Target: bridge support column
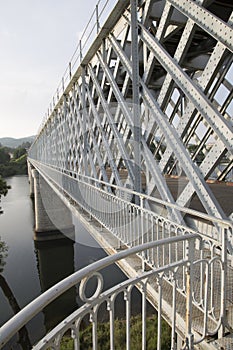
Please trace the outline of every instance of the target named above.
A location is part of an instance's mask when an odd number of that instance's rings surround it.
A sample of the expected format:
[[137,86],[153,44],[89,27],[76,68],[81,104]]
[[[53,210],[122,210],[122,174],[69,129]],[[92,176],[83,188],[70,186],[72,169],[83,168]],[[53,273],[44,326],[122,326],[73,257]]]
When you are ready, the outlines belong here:
[[29,178],[30,190],[30,197],[33,198],[34,198],[34,179],[32,173],[33,168],[29,162],[28,163],[28,174]]
[[35,240],[39,240],[41,241],[55,239],[59,239],[64,238],[64,236],[74,239],[74,226],[72,222],[72,216],[70,211],[52,189],[49,185],[39,173],[36,169],[32,169],[32,173],[34,181],[35,214]]

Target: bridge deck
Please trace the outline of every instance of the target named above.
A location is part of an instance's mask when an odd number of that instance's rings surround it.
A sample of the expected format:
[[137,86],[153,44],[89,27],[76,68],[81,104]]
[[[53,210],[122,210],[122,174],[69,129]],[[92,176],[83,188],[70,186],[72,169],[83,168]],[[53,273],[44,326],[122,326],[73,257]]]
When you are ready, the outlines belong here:
[[[229,182],[220,182],[214,181],[212,182],[208,181],[208,184],[211,190],[217,199],[219,203],[227,217],[233,213],[233,204],[232,200],[233,196],[233,183]],[[168,186],[175,198],[177,198],[178,194],[181,193],[188,181],[186,178],[178,178],[167,177],[166,180]],[[191,201],[189,206],[190,208],[201,212],[205,212],[204,208],[197,196],[195,195]]]
[[[65,203],[81,221],[94,238],[103,248],[109,255],[114,254],[123,249],[128,249],[113,234],[99,224],[94,218],[90,219],[90,214],[83,211],[76,202],[70,199],[67,194],[63,199]],[[172,284],[168,281],[163,281],[162,285],[163,293],[163,305],[162,314],[165,320],[171,325],[172,303],[173,303],[172,296]],[[176,317],[179,319],[177,332],[183,337],[185,333],[186,305],[186,296],[181,293],[177,293],[176,300]],[[118,265],[121,269],[129,278],[137,276],[142,270],[142,261],[139,257],[135,256],[126,259]],[[227,313],[228,323],[233,327],[233,292],[232,288],[233,280],[233,270],[230,266],[228,272],[226,289],[227,301],[226,305]],[[192,321],[193,331],[196,339],[200,338],[202,333],[204,321],[204,314],[197,306],[193,305]],[[219,305],[219,309],[215,307],[215,317],[218,318],[220,310],[220,305],[221,271],[217,265],[213,265],[213,270],[214,282],[215,290],[213,296],[215,300],[214,304]],[[152,279],[148,285],[148,299],[153,306],[157,309],[158,293],[158,285],[156,279]],[[214,337],[202,342],[203,349],[214,349],[221,344],[221,339],[217,345]],[[194,293],[199,293],[200,287],[200,270],[197,268],[194,272]],[[213,321],[213,317],[208,317],[208,329],[210,332],[214,332],[218,322]],[[211,251],[204,249],[203,257],[207,258]],[[227,339],[224,338],[224,342],[229,345],[232,340],[231,338]],[[196,250],[195,253],[196,258],[200,258],[200,251]],[[151,269],[149,261],[145,268]],[[181,278],[178,273],[177,279]],[[169,263],[168,261],[164,261],[164,263]],[[60,193],[57,188],[57,193]]]
[[[232,200],[233,196],[233,182],[215,181],[208,180],[207,182],[211,191],[212,191],[217,200],[219,204],[222,208],[226,216],[229,217],[233,212],[233,204]],[[175,200],[179,197],[180,194],[188,183],[189,181],[187,177],[166,176],[166,182],[169,189],[171,193]],[[205,210],[197,195],[194,195],[192,199],[189,204],[189,208],[205,213]],[[128,178],[128,174],[127,170],[121,169],[120,168],[119,173],[120,177],[123,182]],[[142,173],[142,188],[145,189],[146,187],[146,177],[144,173]],[[109,167],[106,172],[109,179],[111,178],[112,173]],[[154,191],[154,197],[161,198],[159,191]]]
[[[121,248],[117,249],[120,245],[120,243],[117,238],[112,235],[109,231],[104,228],[100,228],[98,222],[93,219],[90,222],[89,214],[86,214],[80,211],[79,207],[75,204],[75,209],[79,218],[93,236],[108,254],[113,254],[122,249],[126,249],[127,247],[121,245]],[[162,313],[165,320],[171,325],[170,315],[172,314],[172,285],[167,281],[163,281],[162,287],[163,291],[163,309]],[[122,264],[118,265],[129,278],[134,277],[142,271],[142,260],[138,257],[130,257]],[[185,327],[186,297],[180,293],[177,293],[176,303],[177,317],[179,317],[179,328],[178,332],[185,334]],[[233,291],[231,287],[233,280],[233,269],[229,269],[228,282],[226,287],[227,297],[227,304],[228,320],[233,327]],[[193,305],[193,316],[192,320],[193,330],[197,339],[201,336],[203,328],[204,318],[203,312]],[[158,284],[155,278],[153,282],[151,279],[148,288],[148,299],[155,308],[157,308],[158,292]],[[215,280],[215,297],[219,302],[220,306],[220,290],[221,280],[220,271],[217,267],[214,272]],[[200,276],[199,271],[195,271],[194,291],[200,289]],[[216,345],[215,339],[210,337],[205,345],[210,349],[216,349],[215,345]],[[214,331],[218,322],[208,319],[208,327],[209,331]],[[224,340],[224,344],[230,345],[233,339],[231,338]],[[196,251],[197,257],[201,252]],[[221,310],[215,310],[216,314]],[[223,340],[219,340],[219,346]],[[146,268],[150,269],[149,264]]]

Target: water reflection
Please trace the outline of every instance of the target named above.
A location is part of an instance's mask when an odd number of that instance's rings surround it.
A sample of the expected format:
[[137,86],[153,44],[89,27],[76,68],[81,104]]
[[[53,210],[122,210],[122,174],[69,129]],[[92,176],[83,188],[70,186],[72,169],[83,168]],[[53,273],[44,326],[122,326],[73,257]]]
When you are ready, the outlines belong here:
[[[20,310],[20,308],[16,299],[14,295],[5,278],[0,274],[0,287],[2,290],[9,303],[14,314],[18,313]],[[32,348],[32,345],[30,341],[28,331],[26,327],[23,327],[19,330],[18,335],[18,339],[17,343],[20,344],[23,350],[28,350]],[[6,350],[12,347],[10,344],[7,344],[5,348]],[[10,341],[11,345],[14,341],[13,339]]]
[[[0,287],[12,310],[14,314],[19,313],[20,309],[19,305],[10,287],[5,278],[2,274],[4,269],[4,266],[6,263],[5,259],[7,258],[8,247],[4,241],[0,240]],[[26,349],[31,349],[32,345],[31,345],[28,332],[26,328],[27,327],[22,327],[18,334],[19,338],[19,344],[21,344],[22,348],[23,349],[28,350]]]
[[[37,263],[41,288],[42,293],[60,281],[74,272],[74,242],[64,236],[64,238],[57,240],[42,242],[35,241],[35,250],[37,258]],[[49,305],[43,310],[44,316],[44,323],[46,332],[50,330],[63,319],[66,317],[76,309],[76,292],[75,287],[73,287]]]
[[1,236],[0,238],[0,273],[4,272],[3,271],[4,265],[6,264],[5,260],[8,254],[8,247],[6,243],[4,242],[6,241],[1,240]]
[[[50,287],[67,276],[93,262],[105,257],[106,253],[99,246],[76,217],[71,218],[75,228],[75,237],[74,241],[67,238],[44,242],[34,241],[34,218],[32,202],[30,197],[27,177],[18,176],[7,180],[12,189],[4,199],[4,214],[0,216],[0,225],[2,241],[7,242],[4,246],[9,248],[7,252],[0,251],[0,274],[2,275],[0,289],[0,326],[8,320],[20,309],[21,309]],[[27,324],[18,337],[14,337],[4,349],[19,349],[27,350],[40,339],[56,324],[82,304],[78,294],[78,288],[73,288],[48,306],[31,321]],[[102,272],[104,279],[104,289],[112,288],[116,283],[120,283],[127,277],[115,266],[105,267]],[[117,301],[116,317],[125,317],[125,302],[122,295]],[[137,296],[133,301],[133,313],[141,309],[140,297],[137,292]],[[99,313],[101,323],[108,319],[108,312],[105,304],[105,309]],[[95,287],[95,283],[88,285],[88,293]]]

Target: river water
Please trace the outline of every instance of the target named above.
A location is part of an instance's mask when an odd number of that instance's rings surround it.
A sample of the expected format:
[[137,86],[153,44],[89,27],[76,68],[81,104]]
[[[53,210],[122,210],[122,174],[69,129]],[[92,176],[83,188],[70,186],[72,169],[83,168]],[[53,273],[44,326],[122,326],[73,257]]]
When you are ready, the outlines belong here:
[[[29,195],[29,189],[28,178],[25,176],[16,176],[6,180],[11,187],[6,197],[2,198],[1,206],[4,212],[0,217],[0,240],[6,244],[8,248],[7,256],[0,261],[6,263],[0,265],[0,326],[4,323],[23,307],[51,286],[65,277],[70,274],[89,264],[106,256],[106,254],[98,245],[82,225],[73,216],[73,223],[75,227],[75,241],[68,239],[46,242],[36,242],[34,239],[34,218],[33,203]],[[74,287],[63,296],[44,310],[29,323],[23,330],[20,335],[5,347],[5,349],[27,349],[39,339],[65,316],[71,313],[80,303],[77,293],[77,289]],[[104,277],[107,288],[125,279],[123,273],[116,267],[112,267],[104,270]]]

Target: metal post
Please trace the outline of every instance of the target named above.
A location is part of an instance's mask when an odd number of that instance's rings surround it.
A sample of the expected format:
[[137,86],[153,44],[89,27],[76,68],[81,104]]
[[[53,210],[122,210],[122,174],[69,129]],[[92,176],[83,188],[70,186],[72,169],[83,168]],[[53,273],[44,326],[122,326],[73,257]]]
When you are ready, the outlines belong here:
[[69,74],[70,80],[72,76],[71,67],[71,62],[69,62]]
[[71,337],[74,341],[74,350],[79,350],[79,332],[78,334],[77,329],[74,330],[73,328],[71,332]]
[[96,6],[96,21],[97,35],[99,33],[100,27],[99,18],[99,14],[98,3]]
[[93,310],[91,314],[90,315],[90,321],[92,324],[92,342],[93,350],[97,350],[98,343],[97,332],[97,315],[96,310]]
[[226,318],[226,300],[227,280],[227,235],[229,227],[224,226],[221,228],[222,234],[222,262],[221,281],[221,320],[222,318],[221,326],[219,330],[218,335],[220,338],[224,337],[225,332]]
[[109,312],[110,331],[110,350],[114,350],[115,347],[114,342],[114,323],[115,317],[114,302],[115,298],[109,300],[107,304],[107,309]]
[[161,318],[162,312],[162,278],[160,277],[157,278],[158,290],[158,317],[157,334],[157,350],[161,350],[161,334],[162,326],[161,322],[162,322]]
[[83,149],[84,157],[84,167],[85,175],[88,175],[87,156],[87,150],[88,146],[87,139],[87,122],[86,103],[86,79],[85,81],[86,70],[84,66],[82,66],[82,107],[83,126],[83,130],[84,150]]
[[147,283],[147,279],[142,285],[142,350],[146,350],[146,314],[146,299]]
[[66,96],[64,93],[63,98],[63,112],[64,118],[65,138],[64,143],[65,153],[65,157],[64,161],[65,161],[63,165],[66,171],[68,168],[68,162],[69,146],[67,140],[67,136],[69,132],[68,130],[67,121],[67,103]]
[[124,298],[126,302],[126,350],[130,350],[130,327],[131,309],[131,288],[129,287],[124,293]]
[[[139,65],[138,42],[138,32],[137,9],[137,0],[130,0],[131,10],[131,38],[132,42],[131,47],[132,69],[132,75],[133,97],[133,126],[134,158],[134,188],[136,192],[141,192],[141,138],[140,117],[139,94]],[[135,198],[135,203],[139,205],[140,201],[139,198]]]
[[173,272],[173,277],[172,275],[173,280],[172,285],[173,283],[173,294],[172,315],[172,328],[171,345],[171,349],[174,350],[176,349],[176,287],[177,289],[176,282],[176,274],[177,273]]
[[76,322],[76,326],[75,333],[76,337],[74,341],[74,350],[80,350],[80,338],[79,333],[80,335],[80,329],[81,319],[80,319]]
[[102,42],[102,52],[103,60],[105,64],[107,63],[107,59],[106,44],[106,39],[104,38]]
[[79,43],[80,55],[80,63],[81,63],[83,59],[82,48],[82,42],[80,39]]
[[[141,225],[141,229],[139,234],[141,235],[141,244],[142,244],[146,243],[144,241],[144,220],[143,211],[144,203],[144,199],[141,195],[140,198],[140,209]],[[145,271],[145,263],[146,255],[144,250],[142,253],[142,271]]]
[[192,331],[192,306],[193,284],[193,269],[194,255],[195,243],[194,239],[192,239],[187,242],[186,249],[186,257],[187,255],[189,261],[186,270],[186,323],[186,345],[187,349],[192,350],[194,349],[194,345],[193,343],[194,341]]

